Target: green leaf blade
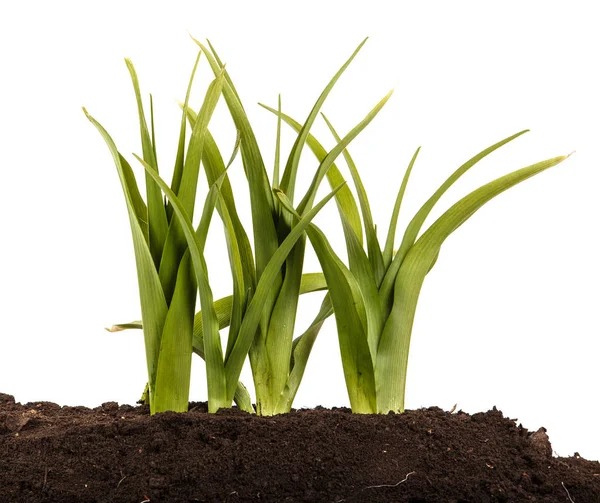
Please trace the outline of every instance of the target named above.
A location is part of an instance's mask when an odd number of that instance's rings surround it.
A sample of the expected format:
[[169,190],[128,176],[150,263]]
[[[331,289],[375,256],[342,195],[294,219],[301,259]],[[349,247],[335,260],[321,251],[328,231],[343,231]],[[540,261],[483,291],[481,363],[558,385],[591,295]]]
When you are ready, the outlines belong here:
[[193,39],[205,54],[215,75],[223,72],[226,81],[223,87],[223,95],[233,120],[241,138],[241,148],[242,160],[249,184],[253,226],[254,233],[256,277],[260,278],[267,264],[279,245],[275,223],[273,219],[274,209],[274,203],[271,192],[271,188],[266,171],[263,159],[258,146],[254,132],[231,80],[222,63],[199,40]]
[[172,411],[177,412],[185,412],[188,408],[191,373],[191,365],[195,303],[197,286],[195,282],[188,253],[186,253],[179,268],[175,290],[166,318],[163,330],[158,358],[155,391],[152,400],[154,412]]
[[121,163],[122,157],[112,139],[105,129],[84,109],[87,118],[97,129],[105,141],[113,157],[119,176],[124,193],[132,232],[142,316],[148,378],[150,385],[151,397],[154,390],[160,343],[167,313],[167,306],[151,253],[143,230],[140,225],[136,211],[136,196],[132,196],[130,186],[132,179],[128,170]]
[[[362,224],[357,204],[352,193],[348,185],[344,185],[336,195],[336,202],[340,211],[344,213],[352,228],[362,244]],[[323,163],[328,154],[326,150],[316,138],[311,134],[309,134],[306,142],[319,162]],[[335,163],[332,163],[326,173],[331,189],[345,183],[345,180]],[[273,113],[284,121],[297,132],[301,131],[302,125],[289,116],[265,105],[261,104],[259,105]]]
[[192,260],[193,268],[200,294],[200,298],[203,315],[203,321],[204,349],[207,373],[207,379],[209,402],[209,412],[214,412],[222,407],[230,407],[233,396],[228,401],[226,393],[226,376],[224,371],[223,358],[218,323],[213,303],[213,299],[203,255],[204,245],[212,212],[216,203],[217,191],[216,186],[212,186],[206,200],[198,231],[195,232],[183,204],[170,188],[150,166],[138,157],[143,166],[163,191],[171,203],[180,223],[186,239]]
[[292,342],[291,360],[289,363],[289,376],[285,384],[284,390],[279,398],[275,411],[276,414],[286,413],[290,412],[293,402],[298,390],[304,374],[311,351],[322,326],[328,317],[333,314],[333,309],[330,296],[326,294],[318,314],[306,331]]
[[[368,256],[377,285],[379,285],[385,272],[384,267],[384,262],[375,227],[373,222],[371,208],[365,188],[355,163],[348,150],[344,149],[343,154],[350,171],[358,196],[362,214],[367,242]],[[337,143],[342,140],[331,123],[323,113],[322,116]]]
[[247,309],[240,329],[238,338],[226,362],[226,367],[228,386],[228,391],[232,396],[244,362],[254,338],[263,313],[264,306],[269,296],[275,280],[280,273],[280,269],[293,247],[303,234],[311,221],[322,208],[337,193],[338,188],[329,194],[318,204],[307,213],[293,228],[274,254],[260,278],[254,295]]
[[316,252],[328,282],[330,294],[335,315],[344,373],[352,411],[356,413],[375,413],[376,403],[374,372],[372,356],[369,348],[365,307],[363,303],[359,285],[330,247],[323,233],[316,226],[310,225],[307,233]]
[[182,116],[180,124],[180,130],[175,164],[171,187],[172,191],[177,195],[180,188],[183,174],[185,161],[185,150],[186,130],[188,106],[194,79],[200,59],[202,51],[199,51],[192,70],[188,85],[184,102],[182,108]]
[[[163,204],[162,196],[160,190],[153,181],[151,177],[146,176],[146,184],[148,213],[147,220],[149,228],[149,239],[150,249],[156,268],[158,269],[160,262],[164,245],[166,239],[168,226],[166,211]],[[140,131],[142,146],[144,160],[150,165],[152,169],[158,172],[158,166],[152,141],[145,117],[138,78],[134,67],[132,63],[129,59],[125,59],[126,65],[130,74],[137,104],[140,127]]]
[[390,91],[384,98],[380,100],[374,108],[368,113],[366,117],[357,124],[328,154],[319,167],[315,175],[307,192],[297,208],[299,214],[301,215],[311,207],[315,197],[321,181],[335,160],[358,135],[361,132],[366,128],[381,110],[391,96],[393,91]]
[[485,157],[501,147],[529,131],[523,130],[485,149],[458,168],[438,189],[420,209],[415,215],[409,224],[406,230],[398,252],[392,261],[386,273],[380,288],[380,293],[385,303],[391,304],[393,286],[399,269],[409,249],[414,243],[425,220],[437,202],[446,191],[464,174],[472,167]]
[[398,218],[406,187],[415,162],[421,147],[419,147],[416,151],[411,160],[403,178],[393,209],[387,237],[383,255],[384,268],[387,271],[392,261],[394,244]]
[[[221,93],[224,77],[220,75],[210,83],[198,117],[192,131],[187,150],[181,180],[177,197],[190,220],[193,218],[200,167],[209,122],[215,109]],[[175,280],[180,262],[188,246],[179,219],[172,219],[168,231],[159,270],[159,274],[167,300],[170,301],[175,287]]]
[[350,57],[336,73],[322,92],[301,129],[290,153],[281,181],[281,188],[286,194],[289,199],[293,202],[294,198],[296,179],[301,153],[308,137],[311,128],[318,115],[320,110],[329,94],[341,76],[352,62],[367,40],[366,37],[358,46]]
[[562,156],[544,161],[510,173],[491,182],[470,193],[452,206],[424,233],[410,249],[400,269],[395,282],[393,307],[385,326],[380,341],[376,366],[376,376],[378,407],[378,413],[386,413],[390,411],[402,412],[404,408],[404,393],[406,382],[406,373],[411,334],[419,293],[426,275],[433,265],[446,238],[468,219],[488,201],[517,184],[567,159]]

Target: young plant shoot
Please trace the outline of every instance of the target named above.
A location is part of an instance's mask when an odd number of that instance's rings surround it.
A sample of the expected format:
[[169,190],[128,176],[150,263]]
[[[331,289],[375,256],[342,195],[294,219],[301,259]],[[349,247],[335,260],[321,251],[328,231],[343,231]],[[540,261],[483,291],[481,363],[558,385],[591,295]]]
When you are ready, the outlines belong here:
[[[140,296],[143,305],[141,321],[114,326],[111,331],[143,327],[147,344],[151,410],[185,410],[189,385],[189,356],[192,350],[206,360],[209,412],[231,406],[232,399],[244,410],[253,411],[247,391],[238,381],[245,359],[249,354],[256,392],[257,414],[268,415],[289,411],[302,378],[311,349],[324,320],[333,313],[329,297],[325,299],[319,313],[306,331],[294,340],[293,335],[299,294],[326,289],[323,274],[302,274],[305,243],[304,232],[312,219],[333,195],[349,220],[361,226],[356,203],[333,161],[371,121],[387,101],[389,94],[324,157],[312,183],[299,208],[302,218],[296,222],[282,209],[270,190],[277,186],[285,187],[292,197],[302,148],[309,137],[309,131],[331,89],[361,48],[361,44],[328,84],[299,132],[280,181],[279,175],[280,125],[277,132],[276,158],[272,185],[269,181],[256,139],[236,90],[216,53],[196,41],[205,54],[216,77],[207,94],[207,102],[197,114],[187,106],[195,67],[182,110],[193,128],[189,147],[185,154],[185,119],[181,123],[179,145],[173,180],[170,187],[158,176],[154,140],[145,124],[137,80],[132,65],[128,63],[134,81],[142,131],[143,158],[138,158],[146,171],[146,181],[153,198],[162,191],[170,202],[155,219],[168,223],[166,237],[153,246],[150,239],[147,246],[157,266],[149,276],[155,280],[151,289],[140,279]],[[215,206],[224,225],[233,282],[233,295],[213,302],[203,255],[206,233]],[[250,191],[255,251],[253,256],[248,237],[239,219],[232,190],[226,172],[239,148]],[[235,152],[227,168],[207,125],[221,92],[226,102],[238,133]],[[172,379],[166,380],[167,394],[180,396],[178,406],[158,407],[153,400],[164,380],[157,380],[156,358],[165,362],[158,370],[173,374],[175,365],[185,366],[185,381],[181,378],[175,391]],[[129,167],[122,180],[128,204],[136,218],[132,223],[135,240],[140,222],[155,221],[141,199],[130,195],[138,187]],[[199,227],[194,233],[191,221],[200,163],[204,166],[208,183],[211,188]],[[313,208],[316,192],[325,174],[335,190]],[[122,172],[124,160],[105,131],[101,130]],[[161,353],[164,344],[171,338],[181,357],[176,361],[171,348],[165,356]],[[200,292],[201,311],[192,317],[189,310],[195,299],[197,285]],[[228,326],[229,330],[226,351],[222,351],[219,330]],[[157,315],[148,299],[152,293],[159,298],[162,311]],[[147,263],[138,258],[139,277],[146,277]],[[138,242],[135,255],[143,258],[146,249]],[[179,306],[180,299],[185,299],[186,311]],[[176,324],[179,336],[174,331],[164,332]]]
[[[133,83],[137,103],[144,163],[150,168],[146,173],[146,202],[141,196],[133,171],[105,129],[83,109],[88,118],[102,135],[113,157],[124,193],[132,233],[136,262],[143,326],[148,377],[148,400],[152,413],[167,411],[186,411],[188,406],[195,305],[199,278],[194,275],[184,229],[177,218],[172,218],[173,210],[164,203],[160,186],[153,177],[158,171],[152,102],[149,128],[146,120],[137,75],[132,62],[125,60]],[[209,86],[196,124],[185,149],[186,128],[185,111],[182,117],[177,155],[172,184],[173,190],[177,191],[184,212],[193,218],[200,164],[209,122],[221,93],[225,76],[219,74]],[[202,251],[222,178],[212,186],[204,206],[200,223],[194,233]],[[186,100],[187,104],[193,79],[198,63],[199,53],[189,82]]]
[[[399,211],[410,174],[419,151],[415,153],[405,173],[393,210],[384,247],[380,245],[373,222],[368,198],[356,166],[347,150],[343,151],[358,195],[366,235],[367,251],[363,245],[363,236],[349,220],[344,212],[340,211],[349,263],[348,268],[337,255],[323,232],[314,224],[310,225],[307,232],[323,269],[335,314],[345,379],[352,410],[356,413],[374,413],[403,412],[410,340],[419,293],[425,277],[435,264],[442,244],[447,237],[488,201],[509,188],[563,161],[566,157],[557,157],[520,169],[486,184],[460,200],[441,216],[417,239],[423,223],[438,200],[458,178],[484,157],[527,131],[522,131],[486,149],[465,163],[449,177],[419,210],[408,225],[397,253],[393,252]],[[301,216],[293,207],[285,191],[276,191],[277,195],[284,208],[297,219]],[[298,132],[300,125],[290,117],[277,110],[266,107]],[[315,139],[308,143],[319,160],[324,157],[324,150]],[[328,120],[324,117],[337,142],[339,137]]]
[[[134,245],[142,320],[113,326],[112,331],[134,328],[143,329],[148,373],[147,398],[152,412],[187,410],[193,351],[206,361],[209,413],[236,403],[242,410],[254,411],[248,392],[239,379],[245,360],[249,357],[256,394],[256,413],[266,416],[290,411],[316,338],[325,319],[335,313],[345,379],[353,413],[403,412],[410,338],[420,290],[425,277],[435,263],[444,240],[484,204],[507,189],[563,161],[566,157],[557,157],[520,169],[482,186],[457,202],[418,237],[429,213],[447,189],[480,160],[527,131],[517,133],[484,150],[457,169],[426,202],[408,224],[396,254],[394,248],[398,216],[408,180],[419,150],[415,153],[405,173],[394,206],[384,246],[380,245],[365,188],[347,146],[375,118],[392,93],[388,94],[342,139],[323,115],[337,145],[329,152],[309,133],[329,93],[367,40],[362,42],[324,89],[303,124],[281,112],[281,98],[277,109],[265,107],[278,117],[273,176],[269,178],[252,128],[234,84],[211,44],[208,48],[194,39],[200,48],[189,82],[182,114],[173,177],[170,186],[159,176],[152,104],[150,97],[150,128],[146,120],[137,75],[131,62],[127,60],[137,103],[143,156],[137,158],[146,172],[146,201],[141,196],[133,171],[104,128],[86,112],[106,142],[113,157],[125,197]],[[207,234],[215,208],[223,224],[232,278],[232,295],[214,301],[204,256]],[[237,131],[235,149],[227,166],[208,128],[213,113],[222,95]],[[239,151],[250,195],[254,251],[239,216],[227,171]],[[349,266],[339,258],[323,232],[311,221],[332,197],[336,201],[344,232]],[[306,331],[294,339],[297,309],[300,294],[328,289],[319,312]],[[205,55],[214,76],[198,113],[188,106],[192,84],[201,54]],[[309,187],[299,203],[294,203],[299,162],[306,143],[320,162]],[[298,134],[280,176],[280,140],[282,120]],[[193,224],[198,178],[203,165],[209,189],[197,228]],[[316,251],[323,273],[302,274],[307,235]],[[358,196],[359,205],[334,162],[343,152]],[[316,192],[326,176],[333,191],[315,205]],[[220,330],[229,326],[226,348],[222,349]],[[202,311],[194,314],[198,292]],[[188,121],[192,130],[186,147],[186,129]]]
[[[389,98],[389,94],[380,101],[366,117],[343,138],[338,139],[338,144],[329,153],[325,153],[311,185],[298,207],[299,220],[295,221],[287,212],[283,211],[277,199],[273,197],[272,187],[281,188],[293,200],[300,157],[305,144],[310,137],[310,130],[325,100],[337,81],[363,45],[364,40],[324,89],[303,125],[299,128],[296,140],[289,154],[281,179],[279,175],[280,140],[280,122],[278,128],[273,179],[270,183],[256,139],[235,87],[213,47],[208,48],[196,41],[206,56],[215,75],[225,74],[225,81],[222,92],[239,135],[241,156],[249,186],[255,250],[254,259],[247,253],[242,256],[238,241],[243,232],[232,225],[228,216],[229,198],[223,191],[218,208],[222,216],[230,249],[231,268],[234,279],[234,289],[232,297],[232,312],[227,349],[224,357],[226,401],[230,401],[246,355],[249,355],[256,393],[257,414],[270,415],[289,411],[301,381],[313,344],[324,321],[333,311],[328,297],[324,300],[320,312],[306,331],[297,338],[293,339],[299,295],[304,291],[323,289],[322,275],[302,275],[305,247],[304,232],[320,204],[313,208],[316,193],[323,178],[327,175],[340,209],[351,221],[360,226],[360,218],[355,200],[333,162],[347,146],[374,118]],[[208,368],[212,365],[207,348],[207,328],[203,328],[203,349]],[[293,244],[284,258],[278,251],[293,238]],[[188,107],[188,118],[194,128],[198,118]],[[209,409],[212,395],[209,382]],[[198,351],[201,347],[202,339],[198,338]],[[251,281],[256,276],[257,285]]]

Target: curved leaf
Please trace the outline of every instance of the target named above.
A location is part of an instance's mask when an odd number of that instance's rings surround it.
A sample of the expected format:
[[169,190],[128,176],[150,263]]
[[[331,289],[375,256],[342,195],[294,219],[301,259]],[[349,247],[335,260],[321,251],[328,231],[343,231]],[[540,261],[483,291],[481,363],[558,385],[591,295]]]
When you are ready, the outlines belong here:
[[312,205],[320,183],[330,167],[339,154],[343,152],[347,146],[369,124],[381,110],[394,91],[390,91],[384,98],[380,100],[374,108],[368,113],[366,117],[355,126],[328,154],[319,167],[307,192],[297,208],[298,214],[303,215]]
[[265,304],[282,265],[298,240],[303,234],[311,221],[322,208],[335,194],[339,187],[324,198],[295,225],[272,257],[259,280],[255,294],[247,308],[237,340],[225,364],[228,382],[228,392],[233,396],[234,389],[259,324]]
[[142,317],[144,324],[144,335],[148,380],[150,384],[151,398],[154,391],[154,386],[156,375],[156,369],[162,333],[167,313],[167,306],[159,279],[150,250],[136,213],[135,204],[129,186],[132,180],[127,176],[127,169],[123,167],[121,161],[122,157],[112,139],[106,130],[83,108],[87,118],[98,130],[105,141],[113,157],[119,176],[124,193],[131,227],[136,263]]
[[293,341],[292,347],[291,360],[289,363],[289,374],[283,391],[280,397],[275,410],[275,414],[285,413],[289,412],[302,380],[313,345],[325,320],[334,313],[330,297],[328,293],[324,298],[319,312],[307,330]]
[[[353,195],[348,185],[344,185],[340,191],[336,194],[336,202],[340,211],[344,212],[362,246],[362,225],[357,205]],[[309,147],[313,152],[318,161],[322,163],[327,156],[328,152],[312,134],[308,134],[307,143]],[[345,180],[334,162],[333,162],[326,173],[331,189],[345,182]],[[289,116],[265,105],[259,103],[260,106],[273,113],[284,121],[297,132],[301,131],[302,125]]]
[[[325,276],[335,315],[339,341],[346,384],[353,413],[374,413],[376,404],[373,360],[368,342],[368,333],[367,310],[360,289],[360,285],[344,264],[334,252],[325,236],[317,226],[312,224],[307,228],[307,233],[319,260]],[[299,215],[294,209],[291,202],[281,191],[275,191],[285,209],[299,219]]]
[[438,189],[420,209],[415,215],[409,224],[406,230],[399,250],[396,254],[384,277],[380,290],[380,294],[384,303],[391,307],[392,293],[393,286],[399,269],[409,249],[414,243],[425,220],[437,202],[446,191],[465,173],[479,161],[497,149],[529,131],[523,130],[489,147],[478,154],[465,163],[454,172]]
[[445,239],[476,212],[484,204],[507,189],[563,161],[567,157],[561,156],[544,161],[513,172],[497,179],[477,189],[457,202],[439,218],[430,227],[409,250],[399,272],[395,282],[393,308],[384,328],[379,345],[375,370],[377,391],[377,413],[385,413],[389,411],[402,412],[404,408],[404,398],[410,339],[419,294],[425,277],[435,261]]
[[325,88],[317,100],[298,135],[290,153],[280,184],[281,188],[286,194],[290,201],[293,202],[295,189],[297,171],[302,150],[309,134],[311,128],[318,115],[318,114],[326,99],[336,83],[366,42],[366,37],[355,50],[351,56],[337,72]]
[[[220,97],[225,76],[220,75],[210,84],[189,141],[182,174],[180,187],[177,196],[190,220],[193,218],[200,167],[208,125]],[[187,248],[186,240],[179,219],[172,219],[168,231],[160,264],[159,273],[167,301],[170,301],[175,285],[175,280],[180,261]]]
[[226,81],[223,87],[223,95],[241,138],[241,149],[242,159],[250,190],[256,261],[255,260],[257,278],[259,278],[267,264],[279,245],[275,224],[273,220],[274,205],[269,181],[255,135],[237,93],[229,76],[221,62],[201,43],[192,37],[195,42],[205,54],[214,74],[218,75],[223,71]]
[[[158,270],[167,233],[168,223],[161,193],[157,186],[149,176],[146,176],[146,184],[148,211],[149,238],[150,250],[154,263]],[[144,160],[150,165],[152,169],[158,172],[158,167],[152,142],[145,117],[141,96],[138,78],[134,67],[131,61],[126,58],[125,61],[130,74],[135,94],[137,104],[140,127],[140,131]]]
[[403,178],[394,206],[388,231],[383,257],[384,266],[386,270],[389,268],[393,257],[393,250],[399,212],[409,178],[415,162],[421,147],[419,147],[416,151],[411,160]]
[[[367,242],[368,256],[377,286],[379,286],[385,272],[382,251],[377,236],[376,229],[373,223],[371,210],[367,194],[353,159],[346,148],[343,152],[344,157],[349,168],[356,188],[363,218]],[[338,144],[341,140],[335,129],[323,113],[322,116],[335,139]]]
[[217,191],[217,184],[212,186],[207,197],[198,233],[195,232],[183,204],[166,183],[140,158],[136,156],[165,194],[171,203],[179,221],[187,242],[200,295],[200,300],[203,313],[205,359],[206,363],[209,406],[209,412],[214,412],[222,407],[230,407],[235,390],[236,381],[229,400],[226,393],[226,377],[223,364],[223,356],[217,319],[213,304],[213,300],[203,255],[204,244],[212,211],[216,203]]

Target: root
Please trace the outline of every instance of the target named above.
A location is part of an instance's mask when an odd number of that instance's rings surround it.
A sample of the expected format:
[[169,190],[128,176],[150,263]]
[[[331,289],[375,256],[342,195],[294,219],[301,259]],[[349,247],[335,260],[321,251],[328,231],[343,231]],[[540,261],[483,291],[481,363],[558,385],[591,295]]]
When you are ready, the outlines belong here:
[[389,488],[396,487],[401,484],[407,481],[409,476],[412,475],[417,474],[415,473],[417,472],[413,471],[406,475],[404,479],[395,484],[386,484],[370,486],[365,487],[364,489],[382,488],[387,487]]
[[570,502],[573,503],[575,503],[573,499],[571,498],[570,494],[565,485],[564,482],[561,482],[562,485],[566,492]]
[[45,491],[47,487],[47,483],[48,469],[47,465],[45,466],[43,482],[42,491]]
[[125,479],[127,476],[122,474],[124,473],[122,471],[121,469],[120,473],[122,477],[119,481],[116,487],[116,489],[118,489],[120,485]]

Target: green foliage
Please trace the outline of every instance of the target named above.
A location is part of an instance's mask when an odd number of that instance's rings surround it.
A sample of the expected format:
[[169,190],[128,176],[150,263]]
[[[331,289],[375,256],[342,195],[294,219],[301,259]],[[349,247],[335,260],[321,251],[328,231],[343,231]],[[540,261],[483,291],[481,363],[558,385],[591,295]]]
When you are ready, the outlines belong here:
[[[276,272],[270,269],[279,248],[300,228],[307,217],[312,214],[314,200],[322,179],[327,176],[335,193],[337,205],[356,224],[360,225],[356,202],[333,163],[345,148],[375,117],[389,97],[385,97],[361,122],[328,153],[324,152],[324,158],[313,178],[311,185],[298,206],[301,217],[294,222],[273,197],[271,187],[280,188],[293,199],[301,154],[305,144],[314,142],[310,130],[331,90],[363,45],[363,41],[325,87],[304,124],[300,127],[294,144],[288,155],[284,170],[280,177],[280,120],[277,128],[275,162],[272,181],[270,182],[253,132],[238,93],[213,47],[209,44],[210,49],[196,41],[204,53],[215,75],[225,72],[223,95],[240,137],[240,151],[250,193],[254,237],[255,255],[253,262],[248,257],[238,260],[236,253],[229,253],[234,276],[241,285],[246,270],[256,272],[257,286],[243,282],[243,288],[234,289],[232,300],[233,309],[243,313],[240,324],[230,328],[226,357],[226,367],[233,372],[228,378],[228,398],[234,391],[233,383],[239,375],[244,358],[249,355],[256,392],[257,414],[268,415],[289,411],[315,340],[324,321],[333,312],[328,297],[324,300],[321,310],[309,328],[297,338],[293,338],[299,296],[301,291],[305,244],[304,232],[299,235],[284,262],[280,263]],[[267,271],[273,275],[261,304],[258,323],[249,322],[252,307]],[[223,214],[227,239],[235,250],[238,236]],[[190,124],[196,124],[197,116],[188,109]],[[249,325],[255,331],[251,335],[241,332]]]
[[[410,339],[420,289],[425,277],[437,260],[441,246],[447,237],[488,201],[509,188],[563,161],[566,157],[556,157],[513,172],[484,185],[457,202],[417,239],[423,223],[438,200],[454,182],[481,159],[527,131],[523,131],[493,145],[472,158],[455,171],[420,209],[408,225],[398,252],[393,254],[394,241],[399,212],[409,177],[419,151],[416,151],[406,171],[393,209],[385,246],[382,251],[378,241],[367,195],[354,162],[347,150],[344,154],[358,194],[367,241],[367,252],[363,247],[361,237],[344,212],[340,211],[349,263],[348,267],[339,258],[323,232],[312,223],[307,232],[323,269],[335,314],[344,373],[352,410],[357,413],[403,412]],[[285,193],[277,192],[283,208],[291,215],[299,217]],[[268,109],[297,131],[300,125],[288,116],[276,110]],[[323,149],[314,141],[312,150],[320,161],[323,157]],[[329,121],[325,119],[334,137],[339,142],[339,137]]]
[[[239,380],[243,365],[249,357],[256,393],[256,412],[262,416],[289,412],[300,384],[315,341],[325,320],[335,313],[342,363],[352,410],[359,413],[402,412],[412,326],[422,282],[435,263],[444,240],[484,204],[507,189],[565,160],[560,156],[520,169],[486,184],[458,201],[421,234],[423,224],[438,200],[469,169],[492,152],[526,132],[520,132],[485,149],[457,169],[420,208],[406,228],[398,251],[394,253],[397,223],[408,181],[419,151],[412,157],[398,192],[383,247],[378,238],[367,193],[347,146],[369,125],[391,96],[389,92],[346,136],[340,137],[329,120],[321,113],[336,143],[329,152],[310,132],[329,94],[367,40],[362,42],[324,88],[303,124],[282,113],[280,96],[277,109],[261,105],[277,116],[274,170],[270,181],[257,141],[239,94],[223,64],[210,42],[207,47],[194,39],[200,49],[190,78],[182,111],[176,157],[170,186],[159,174],[153,102],[150,95],[150,127],[147,123],[138,77],[131,61],[126,61],[133,85],[140,128],[142,156],[135,156],[145,171],[146,199],[141,196],[133,170],[104,128],[85,111],[105,141],[114,160],[124,195],[134,244],[142,320],[113,326],[110,330],[143,329],[149,385],[141,398],[150,404],[151,412],[187,410],[193,352],[206,361],[209,412],[236,403],[242,410],[255,411],[247,390]],[[225,235],[232,282],[232,295],[214,301],[204,255],[207,235],[216,209]],[[330,199],[336,199],[348,257],[346,266],[313,219]],[[228,172],[238,153],[246,176],[251,205],[253,245],[240,219]],[[208,127],[222,97],[237,132],[234,151],[226,164]],[[300,294],[328,290],[316,317],[303,334],[294,338],[297,308]],[[202,53],[214,75],[197,113],[188,106],[193,82]],[[306,193],[295,203],[300,160],[306,145],[320,162]],[[281,122],[288,124],[297,135],[281,171]],[[204,172],[209,189],[196,228],[193,224],[200,172]],[[303,273],[307,236],[321,263],[322,273]],[[342,153],[350,172],[359,204],[335,163]],[[332,191],[315,205],[318,188],[326,177]],[[226,345],[222,347],[220,330],[229,327]],[[198,295],[202,311],[194,313]]]
[[[173,207],[164,205],[156,155],[156,142],[154,130],[154,115],[151,99],[151,126],[149,130],[146,122],[138,78],[132,63],[126,60],[133,84],[138,110],[143,157],[139,159],[146,169],[146,203],[140,194],[133,171],[105,129],[84,110],[87,116],[103,137],[113,157],[124,193],[131,227],[136,261],[148,375],[148,391],[145,395],[152,413],[166,411],[186,411],[188,405],[194,330],[196,296],[199,287],[201,303],[205,306],[205,324],[219,324],[207,303],[212,306],[212,299],[204,277],[198,274],[197,257],[192,251],[202,251],[222,180],[215,180],[205,203],[199,226],[194,231],[196,248],[189,249],[186,233],[189,229],[183,226],[179,218],[173,218]],[[182,117],[175,168],[170,191],[176,194],[182,210],[189,219],[193,218],[199,172],[206,144],[211,145],[208,130],[208,124],[221,94],[224,80],[223,74],[217,76],[208,88],[203,104],[186,146],[186,112],[191,88],[201,52],[199,52],[188,86]],[[245,396],[239,395],[240,401],[249,404]]]

